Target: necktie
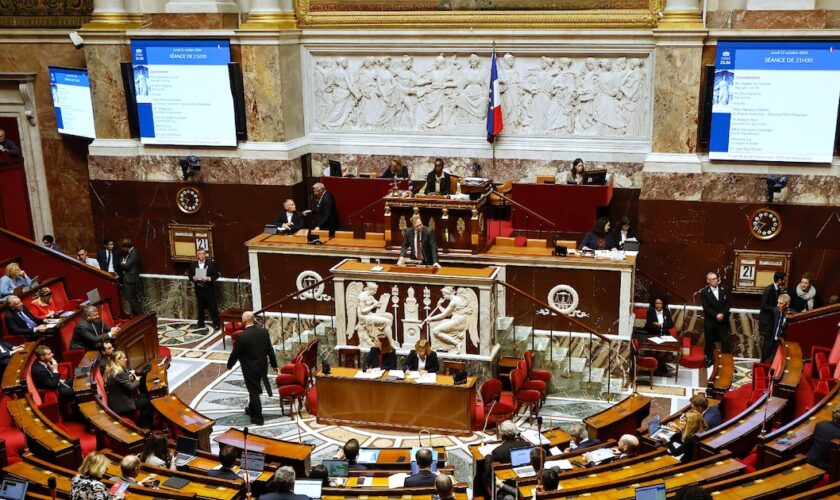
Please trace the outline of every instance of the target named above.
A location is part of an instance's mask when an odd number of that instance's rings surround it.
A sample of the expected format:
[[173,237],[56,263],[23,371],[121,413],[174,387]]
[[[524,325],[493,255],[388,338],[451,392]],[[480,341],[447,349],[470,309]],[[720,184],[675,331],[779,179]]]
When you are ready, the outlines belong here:
[[107,254],[106,268],[109,269],[110,269],[112,256],[111,257],[111,252],[110,250],[106,252]]
[[416,260],[417,260],[423,261],[422,254],[421,241],[421,237],[420,233],[416,233],[415,250],[415,256]]
[[776,326],[775,332],[774,339],[779,339],[781,333],[782,327],[784,320],[784,315],[780,313],[780,316]]
[[33,329],[37,326],[35,322],[30,319],[23,311],[19,311],[19,315],[24,321],[28,328],[33,328]]

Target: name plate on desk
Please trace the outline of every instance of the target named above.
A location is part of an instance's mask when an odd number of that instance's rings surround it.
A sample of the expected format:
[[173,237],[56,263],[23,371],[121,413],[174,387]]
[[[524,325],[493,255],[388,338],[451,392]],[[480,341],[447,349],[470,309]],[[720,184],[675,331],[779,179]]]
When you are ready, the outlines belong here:
[[403,266],[393,265],[388,267],[388,272],[412,273],[419,274],[436,274],[439,269],[432,266]]

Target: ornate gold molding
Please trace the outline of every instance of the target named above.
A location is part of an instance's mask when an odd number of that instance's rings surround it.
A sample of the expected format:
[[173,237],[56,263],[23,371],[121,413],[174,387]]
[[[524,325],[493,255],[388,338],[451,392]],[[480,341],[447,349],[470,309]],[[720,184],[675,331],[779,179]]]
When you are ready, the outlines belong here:
[[83,25],[81,29],[88,30],[105,30],[134,29],[139,28],[142,24],[142,16],[137,16],[124,13],[98,13],[94,12],[89,22]]
[[310,0],[296,0],[296,10],[300,28],[456,28],[461,27],[502,28],[655,28],[660,19],[660,13],[664,7],[665,0],[649,0],[647,9],[614,9],[551,11],[447,11],[387,12],[369,11],[314,12],[310,11]]
[[240,25],[240,29],[245,30],[267,30],[265,29],[281,30],[298,29],[298,24],[295,14],[291,13],[253,13],[248,15],[247,21]]

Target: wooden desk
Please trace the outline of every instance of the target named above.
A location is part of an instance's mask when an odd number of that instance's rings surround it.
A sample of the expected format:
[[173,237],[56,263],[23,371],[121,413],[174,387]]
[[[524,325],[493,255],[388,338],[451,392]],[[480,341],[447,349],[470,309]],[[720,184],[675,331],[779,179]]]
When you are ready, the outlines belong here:
[[129,360],[129,366],[137,368],[141,367],[160,356],[157,328],[157,318],[156,313],[148,313],[136,317],[121,326],[120,332],[115,337],[119,350],[125,352]]
[[174,394],[164,397],[152,399],[151,403],[154,408],[162,417],[173,431],[170,436],[185,435],[197,439],[199,449],[210,452],[210,437],[215,421],[194,410]]
[[678,382],[680,364],[683,347],[682,337],[672,337],[676,342],[666,342],[659,344],[652,341],[648,340],[649,335],[643,334],[645,335],[633,335],[638,341],[639,351],[650,351],[662,353],[669,353],[674,355],[676,359],[675,364],[675,382]]
[[791,496],[786,500],[805,500],[828,499],[833,499],[835,500],[840,499],[840,482],[834,482],[820,488],[812,489],[806,492]]
[[[401,470],[410,469],[410,462],[415,459],[411,454],[411,448],[365,448],[378,450],[379,454],[375,462],[359,462],[369,466],[368,469],[379,470]],[[447,461],[447,453],[445,447],[433,447],[438,454],[438,468],[446,466]]]
[[[638,428],[636,433],[639,437],[641,449],[645,451],[658,448],[660,444],[650,438],[648,431],[648,426],[644,425]],[[682,427],[680,421],[684,414],[691,409],[691,405],[689,404],[679,410],[661,421],[661,425],[664,426],[670,423],[676,423],[681,429]],[[707,399],[710,407],[719,405],[720,401],[716,399]]]
[[[331,193],[335,201],[340,224],[343,228],[352,227],[356,224],[363,224],[367,227],[373,225],[373,229],[383,224],[383,198],[392,191],[393,179],[373,178],[375,179],[334,177],[325,176],[320,179],[327,191]],[[408,190],[408,181],[404,179],[397,179],[400,190]],[[418,189],[422,184],[422,180],[413,183]]]
[[[384,487],[341,488],[328,487],[323,488],[321,500],[343,500],[347,498],[375,498],[409,500],[431,500],[436,498],[434,486],[426,487],[407,487],[388,489],[386,480]],[[455,483],[453,490],[454,496],[456,500],[467,500],[466,490],[468,485],[461,483]]]
[[698,434],[699,446],[695,448],[695,459],[717,454],[724,450],[729,450],[738,458],[745,457],[754,446],[766,417],[765,429],[772,428],[773,423],[785,407],[788,401],[782,398],[772,397],[765,393],[763,397],[739,415],[717,427]]
[[707,396],[711,398],[722,399],[731,386],[734,375],[734,359],[732,354],[728,354],[717,351],[715,362],[707,383]]
[[71,469],[75,469],[81,464],[82,456],[79,438],[71,436],[44,416],[32,400],[31,395],[27,393],[24,398],[8,401],[8,409],[17,427],[23,431],[26,437],[27,446],[33,454],[52,463]]
[[359,371],[352,368],[333,367],[331,375],[325,375],[319,370],[316,374],[318,393],[318,408],[317,421],[321,424],[356,425],[414,430],[427,429],[432,432],[472,434],[472,406],[475,400],[475,389],[476,377],[469,376],[465,385],[453,385],[453,377],[438,374],[436,384],[419,384],[411,380],[386,381],[382,379],[358,379],[353,376]]
[[150,363],[150,369],[146,376],[146,388],[150,399],[165,397],[168,393],[168,370],[171,360],[167,360],[162,366],[160,358],[155,358]]
[[[249,434],[247,443],[249,451],[263,452],[266,457],[266,463],[272,462],[292,466],[298,475],[307,475],[310,463],[310,457],[315,445],[297,443],[264,437],[259,435]],[[244,437],[241,430],[232,428],[214,438],[217,443],[230,445],[239,450],[244,450]]]
[[[833,409],[840,403],[840,384],[836,384],[830,393],[812,408],[793,421],[783,426],[772,433],[768,434],[765,441],[759,443],[757,457],[757,468],[762,468],[791,459],[798,453],[807,454],[811,447],[814,428],[819,421],[831,421]],[[787,441],[780,444],[779,439]]]
[[770,467],[758,470],[752,473],[740,475],[732,478],[704,485],[703,489],[710,493],[715,499],[728,500],[740,500],[750,498],[786,498],[792,494],[806,491],[821,479],[824,471],[805,462],[805,457],[800,455],[796,458]]
[[[543,437],[549,441],[549,443],[542,446],[547,451],[554,447],[565,449],[570,444],[570,437],[562,428],[556,428],[543,432]],[[484,455],[480,453],[479,448],[482,446],[479,444],[469,445],[470,453],[474,461],[479,461],[484,459]],[[495,440],[484,443],[489,445],[501,442],[497,440]]]
[[95,398],[96,391],[92,383],[93,378],[93,374],[92,370],[99,370],[99,351],[87,351],[80,361],[77,370],[83,368],[89,370],[87,374],[74,375],[73,382],[73,386],[76,402],[79,403],[91,401]]
[[777,382],[774,386],[773,395],[779,397],[791,400],[794,396],[801,379],[803,370],[803,357],[800,345],[797,342],[783,341],[784,356],[780,369],[780,373]]
[[2,389],[5,394],[22,394],[25,390],[22,381],[26,381],[26,374],[22,370],[26,366],[30,356],[34,355],[34,351],[40,342],[36,341],[32,341],[24,343],[24,349],[12,355],[3,374],[2,381]]
[[611,407],[584,419],[590,438],[596,438],[603,441],[607,439],[618,439],[621,435],[634,432],[648,415],[652,398],[636,393],[622,400]]
[[[543,228],[543,230],[566,232],[584,233],[592,229],[596,219],[598,207],[607,207],[613,196],[613,178],[611,177],[606,185],[596,186],[557,184],[544,184],[514,183],[509,197],[555,224],[553,228]],[[532,213],[519,209],[513,209],[513,229],[537,231],[537,223]]]
[[[199,451],[194,459],[183,465],[177,467],[178,470],[206,476],[209,470],[220,467],[220,463],[217,459],[215,455]],[[272,479],[276,468],[269,465],[266,469],[260,476],[253,480],[254,483],[266,483]],[[169,453],[175,453],[175,449],[171,448]],[[238,472],[238,466],[233,469]]]
[[92,401],[85,402],[78,405],[83,416],[92,426],[96,434],[98,449],[108,447],[123,455],[142,452],[146,437],[146,431],[124,422],[96,398]]
[[414,214],[419,214],[425,226],[430,228],[435,234],[439,251],[443,252],[468,253],[475,254],[487,247],[488,195],[485,193],[476,200],[455,200],[444,197],[419,196],[412,198],[404,198],[386,197],[384,204],[384,228],[386,247],[393,249],[401,248],[405,229],[411,227],[411,219]]

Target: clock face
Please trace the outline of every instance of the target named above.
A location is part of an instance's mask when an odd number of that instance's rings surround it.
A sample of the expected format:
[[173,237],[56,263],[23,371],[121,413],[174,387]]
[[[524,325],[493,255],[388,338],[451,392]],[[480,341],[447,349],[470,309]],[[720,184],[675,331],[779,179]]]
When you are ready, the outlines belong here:
[[177,204],[179,209],[183,212],[189,214],[194,214],[201,208],[201,193],[197,188],[191,187],[182,187],[177,194]]
[[749,222],[751,234],[758,239],[767,240],[772,239],[780,233],[782,226],[782,219],[777,211],[767,208],[762,208],[754,211],[750,217]]

